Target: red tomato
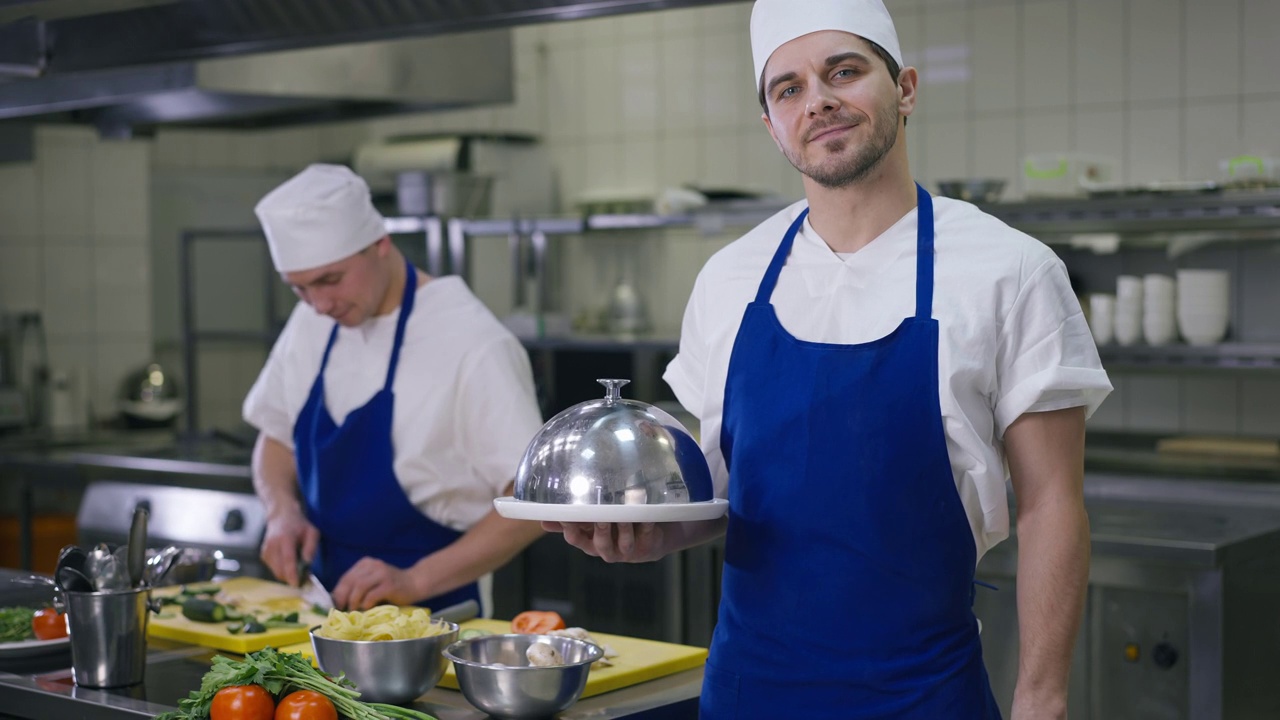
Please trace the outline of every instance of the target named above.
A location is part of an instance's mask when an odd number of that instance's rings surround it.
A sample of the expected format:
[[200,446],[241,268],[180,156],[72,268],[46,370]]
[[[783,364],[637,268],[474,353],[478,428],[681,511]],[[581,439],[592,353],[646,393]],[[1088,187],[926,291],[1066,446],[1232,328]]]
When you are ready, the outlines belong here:
[[35,637],[40,640],[50,640],[69,636],[68,632],[65,614],[59,613],[51,607],[39,610],[35,613],[32,622],[32,627]]
[[512,622],[512,629],[514,633],[531,634],[542,634],[554,630],[564,629],[566,625],[562,617],[554,611],[526,611],[517,615]]
[[275,711],[274,720],[337,720],[338,716],[335,707],[329,699],[319,692],[307,690],[300,690],[289,694],[281,700]]
[[257,685],[226,686],[215,694],[210,711],[210,720],[272,720],[276,708],[271,695],[262,687]]

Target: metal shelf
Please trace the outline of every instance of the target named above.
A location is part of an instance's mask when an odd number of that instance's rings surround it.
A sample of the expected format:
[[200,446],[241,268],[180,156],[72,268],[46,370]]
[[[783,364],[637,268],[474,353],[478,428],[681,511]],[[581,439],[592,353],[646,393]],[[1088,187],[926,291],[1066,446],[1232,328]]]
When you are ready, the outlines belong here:
[[1264,191],[1228,191],[1188,194],[1150,194],[1130,196],[1032,200],[1014,203],[986,203],[979,207],[1014,227],[1031,235],[1065,233],[1179,233],[1229,230],[1236,231],[1280,229],[1280,190]]
[[677,351],[679,343],[678,338],[651,336],[603,335],[571,335],[561,337],[519,338],[527,349],[535,350],[616,351],[639,351],[644,350],[667,351]]
[[1280,370],[1280,344],[1268,343],[1227,343],[1210,346],[1168,345],[1164,346],[1137,345],[1125,347],[1110,345],[1099,347],[1099,353],[1104,365],[1109,368],[1123,368],[1179,371],[1191,369],[1252,370]]

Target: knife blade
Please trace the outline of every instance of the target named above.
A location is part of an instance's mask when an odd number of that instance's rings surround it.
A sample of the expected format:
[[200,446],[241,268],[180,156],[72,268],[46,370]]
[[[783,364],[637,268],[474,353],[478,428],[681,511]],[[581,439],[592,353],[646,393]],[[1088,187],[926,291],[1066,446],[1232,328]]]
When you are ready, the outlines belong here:
[[474,600],[467,600],[463,602],[449,606],[437,611],[433,611],[431,615],[433,619],[441,619],[456,623],[460,623],[478,617],[480,608],[478,603]]
[[320,608],[326,613],[335,608],[330,592],[324,586],[311,569],[310,562],[298,557],[297,577],[302,581],[299,587],[303,599],[311,606]]
[[300,588],[303,600],[313,607],[318,607],[327,613],[335,607],[331,595],[316,576],[312,573],[308,572],[304,581]]

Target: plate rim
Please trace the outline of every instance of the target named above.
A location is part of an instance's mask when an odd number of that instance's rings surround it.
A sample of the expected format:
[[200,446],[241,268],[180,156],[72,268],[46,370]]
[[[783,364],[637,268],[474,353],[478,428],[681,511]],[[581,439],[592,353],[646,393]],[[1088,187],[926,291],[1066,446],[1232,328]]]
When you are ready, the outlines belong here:
[[69,646],[70,641],[69,637],[64,637],[45,640],[33,639],[0,643],[0,657],[7,655],[13,656],[44,651],[52,651],[62,646]]
[[[494,506],[499,515],[511,519],[558,522],[678,522],[715,519],[724,515],[728,511],[729,501],[720,497],[705,501],[665,505],[644,506],[638,505],[561,505],[520,500],[509,496],[494,499]],[[676,517],[650,520],[639,520],[633,519],[621,520],[608,517],[608,513],[623,514],[623,510],[642,513],[644,508],[658,509],[670,509],[670,513]],[[574,513],[584,513],[591,508],[603,511],[601,518],[569,517],[555,510],[574,507]],[[531,513],[522,511],[536,508],[550,510],[546,513],[537,512]],[[504,510],[518,509],[514,515],[505,514]]]

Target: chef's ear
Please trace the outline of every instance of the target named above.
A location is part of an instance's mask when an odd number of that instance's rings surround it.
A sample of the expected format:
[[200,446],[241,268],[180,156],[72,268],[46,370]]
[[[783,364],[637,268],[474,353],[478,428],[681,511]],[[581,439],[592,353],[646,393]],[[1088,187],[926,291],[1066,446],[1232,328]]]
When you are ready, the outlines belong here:
[[899,114],[905,117],[910,115],[914,110],[916,102],[919,77],[918,72],[914,67],[906,67],[901,70],[898,77],[897,87],[899,98]]

